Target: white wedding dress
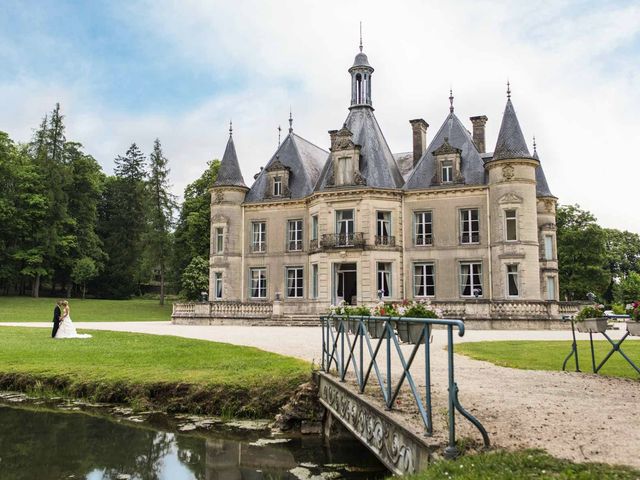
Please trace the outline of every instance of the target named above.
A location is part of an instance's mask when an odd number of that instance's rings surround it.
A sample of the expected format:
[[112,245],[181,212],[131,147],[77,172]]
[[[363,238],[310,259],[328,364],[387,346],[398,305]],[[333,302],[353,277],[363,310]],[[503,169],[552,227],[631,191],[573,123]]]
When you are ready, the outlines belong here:
[[70,316],[67,316],[60,322],[58,330],[55,336],[56,339],[73,338],[90,338],[93,336],[89,334],[78,334],[71,320]]

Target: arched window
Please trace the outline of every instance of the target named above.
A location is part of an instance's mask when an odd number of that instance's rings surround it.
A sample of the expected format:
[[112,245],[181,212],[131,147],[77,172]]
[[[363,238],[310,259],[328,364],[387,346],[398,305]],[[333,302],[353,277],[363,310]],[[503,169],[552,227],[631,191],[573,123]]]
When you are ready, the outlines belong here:
[[356,103],[359,104],[363,103],[362,92],[362,77],[360,73],[356,74]]

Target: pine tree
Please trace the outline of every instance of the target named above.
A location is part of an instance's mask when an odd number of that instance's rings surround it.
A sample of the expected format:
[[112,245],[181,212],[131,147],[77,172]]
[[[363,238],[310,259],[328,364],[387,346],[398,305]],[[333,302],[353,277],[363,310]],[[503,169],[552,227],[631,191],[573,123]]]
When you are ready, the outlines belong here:
[[148,257],[156,264],[159,271],[160,281],[160,305],[164,305],[166,273],[168,259],[170,255],[171,235],[171,229],[173,222],[173,216],[176,206],[175,198],[170,192],[168,160],[164,156],[159,139],[154,140],[153,152],[150,156],[150,172],[148,184],[149,206],[149,226],[147,246]]

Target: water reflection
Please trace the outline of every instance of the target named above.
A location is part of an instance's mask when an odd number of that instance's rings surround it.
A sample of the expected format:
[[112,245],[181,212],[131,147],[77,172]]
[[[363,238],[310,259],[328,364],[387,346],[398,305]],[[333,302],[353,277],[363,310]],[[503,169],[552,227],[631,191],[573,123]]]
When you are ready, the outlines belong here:
[[384,478],[382,467],[363,447],[350,442],[325,448],[319,438],[292,439],[286,443],[260,446],[249,444],[260,437],[255,433],[242,433],[227,431],[218,431],[206,436],[188,436],[122,422],[110,418],[79,413],[50,411],[8,407],[0,404],[0,478],[4,480],[59,479],[67,478],[97,480],[101,479],[116,480],[129,479],[134,480],[220,480],[297,479],[290,471],[303,465],[316,475],[324,471],[340,472],[342,479]]

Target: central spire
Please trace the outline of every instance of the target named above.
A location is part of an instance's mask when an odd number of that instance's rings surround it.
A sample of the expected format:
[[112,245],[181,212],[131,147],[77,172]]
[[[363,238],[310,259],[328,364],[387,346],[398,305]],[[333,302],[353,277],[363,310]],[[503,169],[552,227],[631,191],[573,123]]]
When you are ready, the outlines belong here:
[[371,76],[374,70],[369,63],[367,56],[363,51],[362,32],[362,22],[360,22],[360,37],[359,52],[356,56],[353,64],[349,71],[351,75],[351,108],[362,106],[372,107],[371,94]]

